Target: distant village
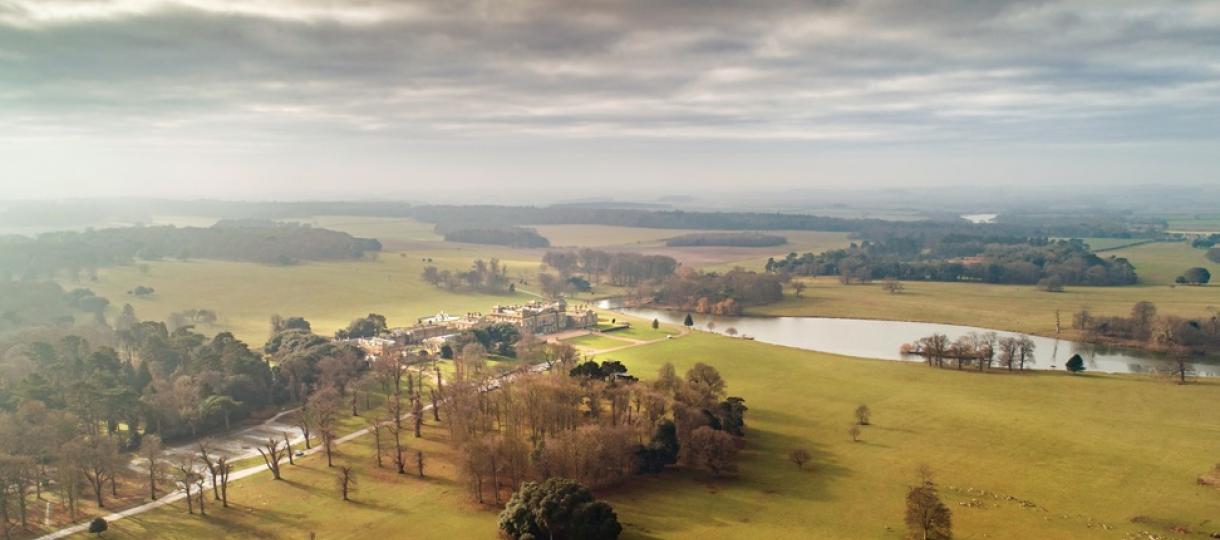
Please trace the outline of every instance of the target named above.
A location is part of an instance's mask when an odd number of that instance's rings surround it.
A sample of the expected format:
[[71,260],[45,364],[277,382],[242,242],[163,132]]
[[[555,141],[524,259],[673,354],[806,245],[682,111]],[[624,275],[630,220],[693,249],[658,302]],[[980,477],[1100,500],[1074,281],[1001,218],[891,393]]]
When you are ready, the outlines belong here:
[[598,313],[585,303],[571,308],[561,299],[553,302],[536,301],[518,305],[494,305],[488,313],[471,312],[460,316],[442,312],[429,317],[418,319],[414,326],[391,328],[386,335],[368,338],[359,338],[351,340],[370,355],[380,355],[388,348],[407,345],[416,345],[433,353],[438,352],[448,339],[471,328],[486,324],[511,324],[522,332],[539,336],[573,330],[595,328],[598,323]]

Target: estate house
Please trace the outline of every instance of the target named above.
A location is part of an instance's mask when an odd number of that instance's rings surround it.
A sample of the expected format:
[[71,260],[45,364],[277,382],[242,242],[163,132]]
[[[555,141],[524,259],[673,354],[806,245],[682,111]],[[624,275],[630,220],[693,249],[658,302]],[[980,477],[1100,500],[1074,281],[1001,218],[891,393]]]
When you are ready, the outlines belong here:
[[484,319],[489,322],[513,324],[522,330],[537,334],[549,334],[571,329],[591,328],[597,325],[597,313],[586,305],[580,305],[569,311],[567,304],[562,299],[551,303],[535,302],[512,306],[494,306]]

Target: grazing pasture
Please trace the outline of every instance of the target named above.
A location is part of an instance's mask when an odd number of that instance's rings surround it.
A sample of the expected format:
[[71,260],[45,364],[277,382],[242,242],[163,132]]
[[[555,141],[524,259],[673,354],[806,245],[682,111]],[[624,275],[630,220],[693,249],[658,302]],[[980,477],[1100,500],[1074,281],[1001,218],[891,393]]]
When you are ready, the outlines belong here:
[[[310,263],[285,267],[208,260],[164,261],[101,269],[98,282],[64,283],[65,288],[86,287],[111,300],[112,311],[130,302],[142,318],[163,319],[173,312],[193,308],[214,310],[220,319],[213,327],[201,327],[204,332],[228,331],[256,346],[267,340],[271,314],[303,316],[311,322],[316,332],[327,334],[370,312],[385,315],[391,325],[410,325],[416,318],[432,315],[441,310],[453,313],[484,312],[495,303],[516,303],[534,298],[524,293],[496,295],[449,291],[428,285],[419,278],[428,263],[454,270],[467,268],[474,259],[504,255],[512,276],[536,270],[535,261],[506,258],[515,256],[512,252],[491,250],[472,251],[440,243],[431,249],[408,252],[382,253],[374,260]],[[139,285],[153,287],[155,294],[137,298],[126,293]]]
[[[625,528],[623,538],[903,538],[903,498],[919,464],[931,466],[953,515],[956,535],[965,538],[1113,539],[1149,530],[1163,538],[1185,538],[1170,529],[1206,533],[1218,528],[1214,520],[1220,492],[1194,481],[1217,461],[1215,440],[1220,424],[1213,411],[1220,389],[1214,380],[1181,387],[1150,378],[1057,373],[989,374],[931,369],[923,365],[847,358],[695,332],[679,338],[619,351],[598,358],[622,360],[634,374],[650,379],[664,362],[673,362],[681,373],[698,361],[714,365],[729,383],[727,394],[746,397],[748,435],[738,474],[722,478],[676,469],[597,494],[612,504]],[[300,538],[315,531],[319,538],[397,537],[407,535],[413,538],[494,537],[497,510],[466,501],[441,429],[427,427],[422,441],[407,437],[408,447],[426,452],[428,478],[401,477],[372,465],[370,435],[340,448],[340,462],[355,464],[361,487],[350,504],[340,501],[321,455],[286,468],[284,481],[276,482],[264,473],[230,486],[233,509],[209,508],[209,517],[189,516],[176,505],[112,524],[110,538]],[[874,412],[857,443],[848,436],[855,408],[863,402]],[[814,456],[800,471],[787,457],[789,450],[805,447]]]

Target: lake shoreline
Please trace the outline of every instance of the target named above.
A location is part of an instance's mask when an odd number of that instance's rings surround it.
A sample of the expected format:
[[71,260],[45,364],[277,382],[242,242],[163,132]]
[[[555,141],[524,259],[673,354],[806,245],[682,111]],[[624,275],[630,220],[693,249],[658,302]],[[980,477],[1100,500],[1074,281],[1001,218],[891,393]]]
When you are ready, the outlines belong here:
[[[1056,337],[973,326],[934,322],[842,317],[763,315],[724,316],[663,308],[659,306],[635,307],[604,301],[598,307],[638,318],[652,319],[656,318],[667,324],[683,324],[687,312],[696,318],[696,327],[704,327],[707,322],[715,323],[720,330],[732,327],[741,336],[747,335],[766,343],[846,356],[910,362],[919,360],[900,354],[901,346],[935,333],[948,334],[951,339],[974,332],[982,333],[995,332],[1002,336],[1027,336],[1039,342],[1039,358],[1030,369],[1037,370],[1059,370],[1072,354],[1082,354],[1090,365],[1090,371],[1106,371],[1114,373],[1148,373],[1166,370],[1171,363],[1164,353],[1143,348],[1124,347],[1113,342],[1096,342],[1069,339],[1062,335]],[[1220,358],[1203,356],[1191,357],[1192,368],[1201,376],[1220,376]]]

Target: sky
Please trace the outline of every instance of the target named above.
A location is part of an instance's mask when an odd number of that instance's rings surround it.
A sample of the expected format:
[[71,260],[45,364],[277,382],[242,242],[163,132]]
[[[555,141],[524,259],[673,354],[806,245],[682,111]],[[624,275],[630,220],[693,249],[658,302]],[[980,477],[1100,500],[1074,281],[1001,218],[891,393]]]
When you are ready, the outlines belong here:
[[210,197],[234,199],[375,198],[507,200],[524,196],[648,198],[672,193],[953,186],[1212,184],[1220,180],[1220,2],[1172,0],[1023,1],[1011,0],[638,0],[437,0],[0,0],[0,199],[115,196]]

